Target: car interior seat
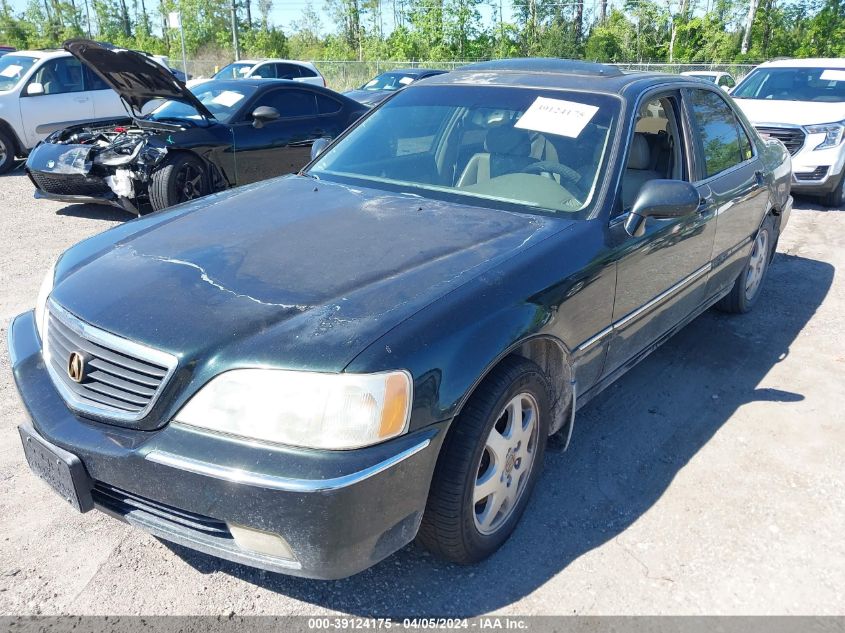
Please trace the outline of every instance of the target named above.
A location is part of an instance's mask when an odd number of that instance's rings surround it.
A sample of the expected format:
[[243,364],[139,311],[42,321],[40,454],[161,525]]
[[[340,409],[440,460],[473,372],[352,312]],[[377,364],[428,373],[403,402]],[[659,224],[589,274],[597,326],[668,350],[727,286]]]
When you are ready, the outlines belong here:
[[504,125],[491,127],[486,134],[484,142],[484,152],[476,153],[468,162],[455,186],[460,187],[476,184],[506,174],[519,172],[529,165],[538,161],[532,155],[532,141],[529,132]]
[[653,167],[651,152],[647,138],[643,133],[636,132],[634,136],[630,148],[627,166],[623,176],[622,191],[623,209],[631,208],[642,185],[647,181],[661,178],[661,176]]

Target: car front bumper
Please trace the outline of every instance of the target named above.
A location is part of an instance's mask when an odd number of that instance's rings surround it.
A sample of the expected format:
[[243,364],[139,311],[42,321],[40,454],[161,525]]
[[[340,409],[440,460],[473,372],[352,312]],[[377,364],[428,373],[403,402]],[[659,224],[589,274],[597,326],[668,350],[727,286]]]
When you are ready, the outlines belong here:
[[845,147],[841,146],[817,151],[812,148],[822,140],[815,135],[808,138],[801,150],[792,157],[792,192],[816,195],[822,195],[832,192],[839,184],[845,170]]
[[[32,312],[14,318],[9,330],[9,350],[15,381],[31,421],[21,426],[40,440],[77,456],[85,466],[95,507],[166,540],[228,560],[276,572],[322,579],[342,578],[366,569],[410,542],[417,533],[447,421],[372,447],[348,451],[321,451],[266,445],[202,432],[172,423],[157,431],[140,431],[104,424],[74,415],[56,391],[45,367]],[[293,556],[270,555],[239,545],[231,525],[281,537],[289,547]]]
[[[109,190],[99,194],[89,194],[63,193],[42,188],[43,182],[36,179],[37,173],[34,177],[32,172],[27,172],[35,187],[34,197],[37,199],[45,199],[72,204],[102,204],[117,207],[135,215],[139,215],[139,211],[136,205],[130,199],[123,197],[119,197]],[[67,187],[63,187],[62,191],[73,190],[72,182]]]

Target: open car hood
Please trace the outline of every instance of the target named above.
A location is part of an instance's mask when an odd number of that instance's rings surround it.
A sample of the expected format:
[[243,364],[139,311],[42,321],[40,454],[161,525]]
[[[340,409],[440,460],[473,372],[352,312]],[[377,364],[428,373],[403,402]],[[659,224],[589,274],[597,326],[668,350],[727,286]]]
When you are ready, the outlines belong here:
[[113,89],[118,93],[135,114],[140,114],[144,106],[151,101],[162,99],[181,101],[194,107],[199,113],[208,118],[213,118],[212,114],[196,97],[192,92],[165,67],[153,60],[137,52],[86,39],[72,39],[64,42],[63,47],[100,77]]

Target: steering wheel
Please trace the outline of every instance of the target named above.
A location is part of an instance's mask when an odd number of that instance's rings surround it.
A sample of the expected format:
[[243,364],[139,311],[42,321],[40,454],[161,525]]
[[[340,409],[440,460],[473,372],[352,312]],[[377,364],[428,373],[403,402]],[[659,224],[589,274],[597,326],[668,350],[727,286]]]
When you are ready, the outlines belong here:
[[567,181],[573,184],[577,184],[582,176],[573,169],[557,162],[549,161],[538,161],[522,169],[522,173],[535,174],[548,173],[557,174]]

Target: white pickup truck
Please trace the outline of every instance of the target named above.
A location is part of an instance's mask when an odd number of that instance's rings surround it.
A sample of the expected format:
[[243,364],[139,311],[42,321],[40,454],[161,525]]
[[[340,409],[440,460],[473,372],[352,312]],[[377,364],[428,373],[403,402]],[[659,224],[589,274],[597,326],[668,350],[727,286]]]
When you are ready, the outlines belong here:
[[125,116],[126,112],[118,94],[65,50],[40,50],[36,51],[16,51],[0,57],[0,174],[8,171],[14,164],[15,158],[24,156],[41,140],[53,131],[93,120]]
[[736,86],[731,95],[760,134],[783,142],[792,156],[792,191],[821,197],[823,205],[841,208],[845,202],[845,92],[845,59],[819,59],[778,60],[759,65]]

